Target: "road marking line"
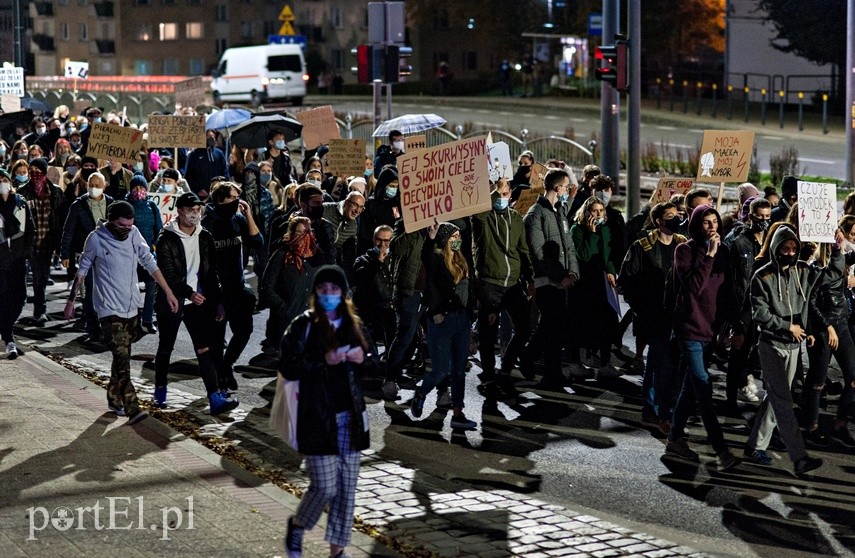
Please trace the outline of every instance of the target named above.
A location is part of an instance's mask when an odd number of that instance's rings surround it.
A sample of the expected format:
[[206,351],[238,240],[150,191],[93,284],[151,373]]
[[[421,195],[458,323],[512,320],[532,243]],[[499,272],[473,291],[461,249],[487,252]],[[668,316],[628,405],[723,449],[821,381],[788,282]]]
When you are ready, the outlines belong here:
[[776,141],[782,141],[786,138],[780,136],[762,135],[760,137],[767,140]]
[[819,159],[807,158],[801,157],[799,160],[801,161],[814,163],[818,164],[831,165],[835,164],[836,162],[831,160]]
[[545,119],[550,120],[558,120],[559,118],[558,116],[552,115],[547,115],[546,114]]
[[574,122],[588,122],[588,119],[575,117],[570,119],[570,120]]
[[672,131],[677,130],[677,128],[672,126],[669,126],[657,125],[656,128],[661,130]]

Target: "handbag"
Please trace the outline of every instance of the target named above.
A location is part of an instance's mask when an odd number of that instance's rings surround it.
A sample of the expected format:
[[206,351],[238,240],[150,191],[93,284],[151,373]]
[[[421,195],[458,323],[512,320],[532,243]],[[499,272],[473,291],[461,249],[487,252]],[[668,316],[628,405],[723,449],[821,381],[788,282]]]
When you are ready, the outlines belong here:
[[[281,374],[277,374],[277,383],[270,413],[269,426],[276,434],[295,450],[299,451],[297,437],[297,424],[300,380],[285,380]],[[308,322],[304,336],[304,347],[309,334],[311,322]]]

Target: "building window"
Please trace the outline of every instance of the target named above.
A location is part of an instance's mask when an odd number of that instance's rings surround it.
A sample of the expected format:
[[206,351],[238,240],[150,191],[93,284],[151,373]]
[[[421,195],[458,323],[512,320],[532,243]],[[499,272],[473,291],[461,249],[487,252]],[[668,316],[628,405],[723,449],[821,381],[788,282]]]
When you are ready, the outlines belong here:
[[279,25],[277,21],[265,20],[263,23],[263,35],[266,36],[274,35],[278,34]]
[[223,54],[227,48],[227,39],[221,38],[216,40],[216,53],[218,57]]
[[241,23],[240,29],[241,31],[241,39],[249,39],[253,38],[254,33],[253,32],[253,21],[245,21]]
[[135,0],[135,4],[138,6],[148,6],[149,4],[149,0]]
[[69,27],[68,23],[62,23],[61,25],[61,29],[60,33],[61,35],[61,39],[64,41],[69,41],[70,39],[70,34]]
[[343,28],[341,6],[330,6],[330,24],[333,29],[339,29]]
[[464,52],[462,56],[462,67],[464,71],[477,71],[477,53],[473,51],[468,52]]
[[178,27],[176,23],[160,23],[159,28],[159,35],[160,41],[176,40],[178,35],[177,28]]
[[335,71],[342,71],[344,68],[344,57],[342,49],[332,49],[330,53],[331,57],[331,62],[332,66]]
[[204,73],[205,63],[204,59],[198,58],[189,58],[188,65],[189,75],[203,75]]
[[368,11],[369,10],[365,9],[363,10],[362,27],[363,29],[367,29],[369,25],[369,18]]
[[163,62],[163,75],[179,75],[179,60],[176,58],[166,58]]
[[217,5],[215,11],[215,20],[218,22],[228,22],[228,14],[227,5]]
[[137,25],[135,35],[135,39],[138,41],[143,41],[143,42],[152,40],[153,33],[151,24],[147,23],[142,23]]
[[89,36],[88,28],[88,24],[86,23],[81,23],[80,26],[80,40],[83,41],[88,40]]
[[153,66],[150,60],[139,59],[134,61],[134,69],[136,75],[152,75]]
[[202,39],[204,35],[204,27],[202,22],[187,22],[185,28],[186,39]]

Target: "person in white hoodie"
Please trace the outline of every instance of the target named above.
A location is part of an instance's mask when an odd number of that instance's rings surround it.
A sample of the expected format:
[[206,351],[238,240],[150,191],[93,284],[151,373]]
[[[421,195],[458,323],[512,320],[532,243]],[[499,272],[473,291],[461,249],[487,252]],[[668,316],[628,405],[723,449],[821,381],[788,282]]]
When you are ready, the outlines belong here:
[[177,313],[168,312],[165,298],[158,295],[155,304],[159,327],[159,342],[155,360],[155,384],[154,403],[157,408],[166,408],[167,383],[169,364],[179,327],[183,321],[189,333],[196,353],[199,369],[209,398],[211,414],[216,415],[232,410],[239,403],[219,388],[218,373],[223,370],[222,348],[215,343],[214,336],[218,329],[213,323],[224,320],[223,294],[217,274],[215,241],[211,233],[201,226],[201,209],[204,204],[195,193],[189,192],[180,195],[176,203],[178,217],[164,226],[155,243],[155,251],[165,279],[181,302],[181,310]]
[[111,376],[107,389],[108,408],[118,416],[127,416],[129,424],[134,424],[148,417],[148,412],[140,410],[138,398],[130,377],[130,349],[137,332],[138,310],[144,301],[137,282],[137,265],[142,266],[157,283],[171,312],[179,311],[179,303],[158,267],[147,243],[137,228],[133,225],[135,216],[134,208],[127,201],[115,201],[107,209],[107,222],[100,221],[95,229],[86,239],[76,275],[63,315],[69,320],[74,318],[76,292],[90,271],[94,274],[93,289],[93,305],[100,321],[102,333],[112,354]]

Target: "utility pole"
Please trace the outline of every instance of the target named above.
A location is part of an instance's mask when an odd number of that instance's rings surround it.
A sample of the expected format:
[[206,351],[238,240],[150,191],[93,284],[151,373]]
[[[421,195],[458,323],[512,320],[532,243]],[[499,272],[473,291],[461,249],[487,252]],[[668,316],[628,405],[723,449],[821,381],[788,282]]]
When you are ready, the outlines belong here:
[[20,0],[14,0],[13,6],[14,12],[14,51],[13,62],[16,67],[24,67],[24,58],[22,40],[22,24]]
[[[620,166],[619,141],[619,106],[620,95],[610,83],[603,82],[601,86],[601,122],[600,165],[602,173],[609,176],[613,179],[616,193],[620,192],[619,179]],[[610,40],[619,32],[619,0],[603,0],[602,42]]]
[[629,82],[628,109],[627,166],[627,211],[628,217],[635,215],[640,209],[640,198],[641,144],[640,130],[641,108],[641,19],[640,15],[641,7],[641,0],[628,0],[627,26],[629,37],[629,58],[628,62]]
[[852,53],[855,49],[855,0],[847,0],[847,43],[846,66],[846,143],[847,147],[846,154],[846,167],[847,173],[846,177],[850,188],[855,187],[855,54]]

